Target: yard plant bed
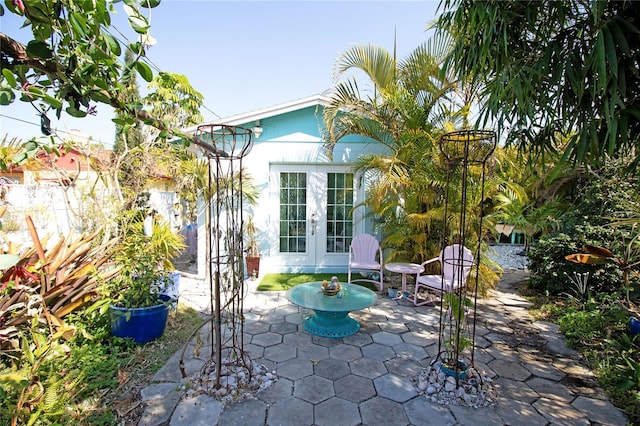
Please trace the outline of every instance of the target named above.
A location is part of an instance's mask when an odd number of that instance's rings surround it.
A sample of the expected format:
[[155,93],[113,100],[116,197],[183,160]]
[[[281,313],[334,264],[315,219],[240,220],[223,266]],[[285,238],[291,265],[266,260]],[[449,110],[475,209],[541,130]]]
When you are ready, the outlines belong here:
[[[109,331],[108,315],[99,315],[95,312],[89,314],[83,313],[73,316],[73,324],[80,331],[68,343],[70,351],[67,359],[54,363],[38,372],[42,383],[49,384],[48,377],[58,380],[60,388],[57,392],[58,410],[39,414],[39,419],[47,424],[59,422],[70,425],[137,425],[144,409],[139,392],[149,384],[154,374],[166,363],[168,359],[186,343],[192,333],[202,322],[201,316],[194,310],[179,304],[176,312],[170,313],[164,336],[144,345],[136,345],[129,339],[112,338]],[[0,410],[0,424],[11,424],[11,415],[14,410]],[[9,364],[3,361],[0,365],[0,374],[9,370]],[[26,424],[29,412],[25,414],[17,424]],[[48,385],[44,390],[50,392]]]

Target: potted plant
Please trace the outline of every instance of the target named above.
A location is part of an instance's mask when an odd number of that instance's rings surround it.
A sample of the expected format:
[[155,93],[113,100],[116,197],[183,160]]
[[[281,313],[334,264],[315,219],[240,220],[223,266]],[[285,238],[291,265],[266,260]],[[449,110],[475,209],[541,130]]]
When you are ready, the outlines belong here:
[[395,299],[398,295],[398,288],[395,284],[387,288],[389,298]]
[[444,298],[444,302],[447,310],[448,322],[442,326],[448,330],[448,336],[444,341],[445,355],[441,364],[441,369],[444,373],[457,379],[462,380],[466,378],[469,366],[461,357],[464,350],[472,346],[473,342],[466,334],[466,310],[472,306],[471,299],[455,293],[445,293]]
[[175,302],[171,297],[165,294],[167,290],[174,282],[171,275],[173,268],[171,261],[184,247],[183,239],[172,231],[168,223],[153,219],[145,234],[144,221],[138,216],[134,215],[134,219],[127,223],[123,230],[120,243],[116,248],[114,259],[119,272],[107,284],[110,301],[109,309],[110,313],[112,334],[117,337],[133,338],[137,344],[141,344],[156,339],[164,333],[170,305]]
[[260,266],[260,255],[258,245],[256,238],[256,233],[257,231],[253,220],[253,216],[249,216],[245,225],[245,230],[247,239],[246,258],[246,274],[252,279],[258,278]]

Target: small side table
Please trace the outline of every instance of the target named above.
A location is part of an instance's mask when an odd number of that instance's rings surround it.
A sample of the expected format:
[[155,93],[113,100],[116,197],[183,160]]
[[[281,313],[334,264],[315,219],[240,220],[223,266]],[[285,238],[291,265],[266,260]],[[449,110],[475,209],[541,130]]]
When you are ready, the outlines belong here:
[[403,294],[407,292],[406,285],[406,280],[407,274],[418,274],[422,270],[421,265],[413,263],[399,262],[391,262],[384,265],[385,269],[391,272],[397,273],[401,273],[402,292]]

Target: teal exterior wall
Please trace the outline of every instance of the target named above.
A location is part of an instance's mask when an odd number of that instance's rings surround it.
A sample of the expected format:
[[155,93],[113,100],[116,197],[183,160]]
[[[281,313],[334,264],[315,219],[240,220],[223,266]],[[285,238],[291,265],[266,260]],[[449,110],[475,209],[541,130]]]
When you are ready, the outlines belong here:
[[[246,213],[252,215],[258,232],[257,239],[261,255],[260,275],[270,272],[323,272],[330,273],[347,272],[348,252],[339,263],[335,259],[330,262],[321,258],[312,263],[302,256],[298,257],[292,256],[290,261],[283,261],[278,250],[279,220],[277,207],[278,201],[278,183],[273,171],[287,168],[312,173],[318,170],[328,171],[337,170],[343,172],[349,169],[359,156],[363,154],[388,152],[385,146],[358,135],[351,135],[340,140],[334,147],[332,159],[327,154],[323,137],[324,129],[322,121],[322,105],[318,103],[288,110],[278,114],[278,108],[274,108],[272,113],[262,111],[255,114],[244,114],[242,119],[219,122],[251,129],[259,125],[262,129],[261,135],[253,140],[252,149],[243,160],[243,167],[261,191],[256,206],[245,206]],[[373,224],[364,210],[360,206],[354,214],[354,235],[365,232],[373,234]],[[364,201],[367,180],[360,176],[355,193],[355,205]]]

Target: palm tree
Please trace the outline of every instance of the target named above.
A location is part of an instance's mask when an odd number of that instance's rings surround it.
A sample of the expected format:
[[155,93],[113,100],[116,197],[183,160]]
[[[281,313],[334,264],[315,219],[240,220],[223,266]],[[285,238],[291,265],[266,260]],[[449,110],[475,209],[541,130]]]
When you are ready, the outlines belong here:
[[[392,255],[417,260],[426,259],[440,249],[432,236],[431,218],[427,214],[441,198],[444,175],[438,165],[437,138],[446,130],[453,130],[455,121],[462,117],[451,112],[463,110],[456,103],[455,93],[456,83],[442,75],[439,64],[446,50],[444,41],[430,40],[417,48],[405,60],[397,61],[394,55],[381,47],[372,45],[356,45],[344,52],[338,59],[335,66],[336,85],[329,106],[325,108],[323,117],[327,133],[327,148],[329,152],[341,138],[349,134],[357,134],[385,145],[388,149],[388,155],[364,155],[356,161],[355,170],[376,173],[366,201],[372,212],[383,219],[387,243],[398,248]],[[372,91],[361,93],[356,78],[346,74],[353,71],[363,71],[372,85]],[[408,224],[415,212],[427,215]]]
[[[448,236],[444,229],[447,173],[437,142],[442,133],[468,127],[470,104],[475,98],[473,89],[463,81],[456,81],[443,73],[440,66],[447,51],[448,42],[445,38],[431,39],[416,49],[404,60],[398,62],[393,54],[380,47],[369,45],[356,45],[345,52],[338,58],[335,68],[336,85],[329,105],[324,111],[324,123],[327,130],[327,148],[330,152],[337,142],[346,135],[355,134],[377,141],[388,148],[388,154],[365,155],[356,160],[354,167],[356,171],[368,172],[372,179],[365,203],[380,220],[385,233],[384,245],[394,248],[386,260],[399,259],[420,262],[435,256]],[[372,89],[361,94],[356,78],[346,74],[355,71],[364,72]],[[490,288],[497,280],[497,275],[483,265],[481,282]],[[456,228],[455,219],[461,206],[447,206],[448,229]],[[471,207],[467,215],[471,223],[477,225],[478,209]],[[476,228],[466,234],[471,244],[481,238]],[[474,206],[481,204],[480,193],[470,195]],[[471,176],[479,175],[477,170],[472,170]]]

